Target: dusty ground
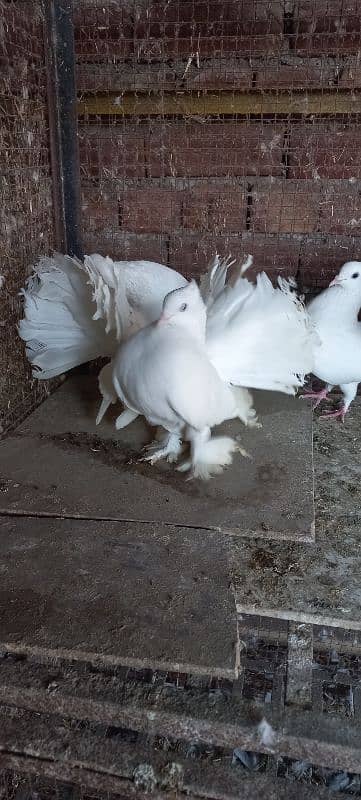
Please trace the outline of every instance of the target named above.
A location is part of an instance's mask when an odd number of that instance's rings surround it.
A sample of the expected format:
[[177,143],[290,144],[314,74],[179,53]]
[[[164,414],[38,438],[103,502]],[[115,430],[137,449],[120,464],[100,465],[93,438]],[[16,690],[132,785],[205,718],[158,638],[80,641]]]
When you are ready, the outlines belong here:
[[361,398],[357,398],[345,419],[344,425],[336,421],[321,419],[319,414],[315,413],[314,432],[315,499],[316,509],[317,533],[329,529],[343,533],[349,533],[361,539],[361,446]]
[[316,538],[314,544],[303,544],[268,542],[263,539],[234,542],[232,557],[232,570],[239,606],[245,610],[268,611],[296,612],[303,620],[321,624],[334,624],[338,620],[343,627],[361,628],[361,483],[360,446],[361,398],[356,399],[343,425],[337,421],[322,420],[315,413],[314,426],[314,451]]

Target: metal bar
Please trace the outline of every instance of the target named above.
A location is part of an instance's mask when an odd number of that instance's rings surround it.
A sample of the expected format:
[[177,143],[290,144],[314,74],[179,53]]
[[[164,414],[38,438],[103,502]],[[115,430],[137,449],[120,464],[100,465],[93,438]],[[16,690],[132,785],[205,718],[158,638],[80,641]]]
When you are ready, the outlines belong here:
[[305,624],[289,623],[288,650],[288,659],[286,693],[286,701],[288,705],[294,705],[302,707],[311,707],[312,703],[312,675],[313,653],[313,632],[312,625]]
[[[206,764],[176,756],[176,761],[170,760],[172,754],[168,754],[168,761],[155,750],[140,750],[139,746],[119,745],[113,761],[108,763],[109,738],[102,749],[96,745],[94,734],[89,734],[82,748],[70,751],[69,740],[59,739],[59,723],[56,729],[52,728],[53,742],[50,748],[39,742],[37,729],[29,738],[28,749],[35,750],[36,755],[16,751],[16,735],[10,739],[8,751],[0,754],[0,770],[11,770],[19,778],[36,779],[40,777],[78,788],[80,796],[93,796],[121,797],[125,800],[142,800],[148,796],[153,800],[168,800],[175,797],[193,800],[280,800],[314,800],[330,800],[329,788],[314,785],[308,786],[299,782],[290,784],[288,780],[268,774],[246,775],[243,769],[234,769],[226,758],[222,764],[208,759]],[[148,768],[151,777],[148,792],[134,780],[134,775],[130,773],[129,767],[142,764]],[[26,796],[32,796],[39,793],[27,791]],[[332,793],[332,797],[339,798],[339,794]],[[61,792],[56,791],[56,796],[61,796]],[[110,766],[104,768],[104,761]],[[175,782],[179,775],[179,785]]]
[[[280,713],[269,706],[255,706],[232,695],[231,701],[228,693],[220,691],[215,697],[207,692],[189,688],[185,693],[176,688],[122,679],[111,672],[105,675],[99,671],[87,673],[83,666],[57,663],[55,686],[49,664],[2,659],[0,673],[0,752],[3,735],[1,704],[39,715],[63,715],[70,719],[89,721],[99,724],[126,728],[147,736],[158,736],[186,741],[200,741],[212,747],[222,747],[230,751],[237,747],[252,751],[280,755],[300,760],[306,760],[318,765],[357,772],[361,771],[360,723],[337,714],[314,713],[295,706],[288,706]],[[266,733],[260,724],[263,714],[267,714],[267,721],[271,727]],[[20,734],[23,729],[24,713],[20,717]]]
[[45,47],[48,82],[48,101],[54,209],[55,217],[56,247],[66,253],[82,257],[80,214],[80,178],[77,130],[77,113],[75,79],[74,35],[72,13],[72,0],[45,0]]
[[78,103],[78,112],[80,116],[89,115],[104,116],[179,115],[183,116],[196,115],[214,116],[231,114],[248,115],[276,114],[329,115],[361,113],[361,92],[343,90],[326,92],[317,90],[312,92],[296,91],[291,94],[287,91],[280,92],[234,91],[227,91],[196,93],[179,91],[156,93],[127,93],[122,96],[117,93],[83,95]]

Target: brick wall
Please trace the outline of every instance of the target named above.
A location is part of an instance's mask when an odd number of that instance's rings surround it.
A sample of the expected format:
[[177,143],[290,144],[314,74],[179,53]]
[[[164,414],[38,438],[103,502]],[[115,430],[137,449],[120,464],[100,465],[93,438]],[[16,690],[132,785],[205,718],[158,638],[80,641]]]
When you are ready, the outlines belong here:
[[[240,256],[251,251],[259,268],[296,274],[307,285],[322,286],[347,258],[361,258],[361,132],[358,115],[352,115],[352,92],[349,115],[257,115],[217,117],[113,116],[82,119],[79,130],[86,249],[104,252],[118,258],[151,258],[174,266],[188,275],[198,275],[215,250]],[[327,92],[361,88],[361,68],[359,64],[361,6],[359,0],[333,0],[284,2],[229,0],[166,1],[140,0],[118,4],[79,0],[75,14],[78,92],[119,93],[119,102],[124,92],[147,93],[232,90],[289,91],[289,97],[302,90]]]

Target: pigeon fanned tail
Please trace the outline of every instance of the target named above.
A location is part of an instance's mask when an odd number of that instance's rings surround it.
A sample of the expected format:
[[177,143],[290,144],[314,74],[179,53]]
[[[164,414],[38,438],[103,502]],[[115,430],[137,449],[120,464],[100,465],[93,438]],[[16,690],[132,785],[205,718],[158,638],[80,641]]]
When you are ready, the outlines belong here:
[[125,262],[113,262],[110,258],[97,255],[85,256],[84,263],[75,258],[56,253],[51,257],[42,257],[21,293],[24,300],[24,316],[19,325],[19,334],[26,344],[26,355],[33,368],[34,377],[42,380],[52,378],[88,361],[101,357],[111,357],[116,349],[118,342],[156,319],[160,314],[164,297],[170,291],[186,284],[185,278],[173,270],[156,263],[143,261]]
[[103,356],[112,356],[116,343],[114,339],[106,335],[104,323],[93,320],[94,308],[84,272],[81,263],[77,259],[55,253],[53,257],[42,257],[22,292],[24,303],[24,317],[19,324],[19,333],[26,345],[26,355],[33,368],[34,377],[45,380],[56,376],[87,361]]

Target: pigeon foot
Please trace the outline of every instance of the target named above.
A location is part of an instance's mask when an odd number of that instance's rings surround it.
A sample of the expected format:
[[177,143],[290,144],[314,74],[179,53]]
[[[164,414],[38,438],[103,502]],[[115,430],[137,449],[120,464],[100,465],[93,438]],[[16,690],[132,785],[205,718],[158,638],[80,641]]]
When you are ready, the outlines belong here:
[[340,408],[332,412],[327,413],[320,416],[320,419],[326,420],[327,419],[335,419],[339,418],[343,424],[348,408],[342,405]]
[[180,438],[174,434],[168,434],[161,442],[156,440],[149,445],[145,447],[146,455],[140,460],[149,462],[153,465],[160,460],[165,459],[169,462],[172,463],[176,462],[182,450],[182,443]]
[[325,401],[328,397],[328,392],[326,388],[325,388],[317,392],[310,391],[305,393],[300,396],[301,399],[311,399],[315,401],[313,404],[313,409],[317,408],[324,399]]

